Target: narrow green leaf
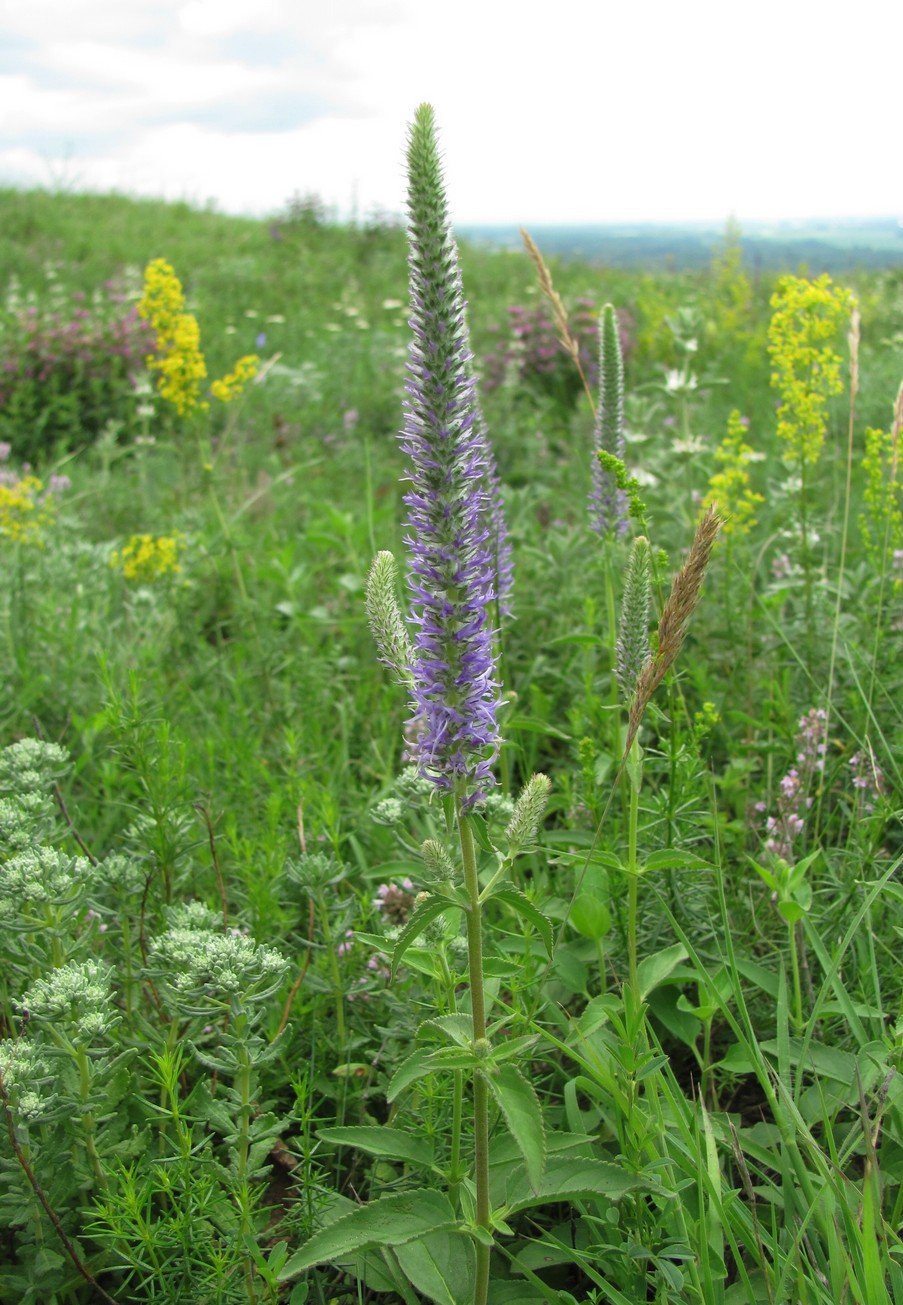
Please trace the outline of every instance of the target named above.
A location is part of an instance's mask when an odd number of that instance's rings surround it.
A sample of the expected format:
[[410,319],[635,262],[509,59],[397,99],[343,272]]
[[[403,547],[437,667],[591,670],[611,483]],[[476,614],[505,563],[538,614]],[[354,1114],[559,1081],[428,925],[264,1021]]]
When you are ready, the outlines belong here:
[[416,1290],[438,1305],[458,1305],[473,1298],[475,1271],[475,1254],[472,1240],[466,1234],[451,1232],[438,1232],[395,1248],[395,1254],[402,1269]]
[[687,850],[671,849],[664,849],[653,853],[646,859],[643,865],[643,872],[653,872],[668,869],[694,869],[712,870],[716,868],[695,853]]
[[348,1126],[320,1128],[316,1133],[323,1141],[351,1147],[384,1158],[403,1161],[431,1168],[433,1161],[433,1147],[424,1137],[397,1129],[381,1126]]
[[430,923],[447,910],[453,909],[453,905],[448,899],[434,895],[424,902],[416,909],[396,941],[391,962],[391,970],[393,979],[403,954]]
[[551,923],[547,916],[539,910],[522,891],[511,885],[507,885],[492,894],[491,900],[500,900],[532,924],[541,937],[550,959],[553,947],[553,932]]
[[358,1208],[312,1236],[305,1245],[290,1258],[279,1273],[279,1280],[283,1281],[319,1263],[336,1260],[375,1246],[399,1246],[430,1233],[436,1233],[453,1229],[456,1223],[454,1212],[446,1197],[430,1189],[385,1196]]
[[432,1050],[425,1048],[416,1050],[405,1060],[392,1077],[386,1091],[386,1100],[391,1103],[406,1088],[419,1079],[442,1070],[453,1070],[470,1069],[477,1063],[475,1057],[465,1049],[456,1047],[446,1049]]
[[538,1190],[545,1166],[545,1141],[541,1108],[533,1087],[514,1065],[506,1064],[485,1076],[489,1089],[524,1160],[528,1179],[533,1190]]

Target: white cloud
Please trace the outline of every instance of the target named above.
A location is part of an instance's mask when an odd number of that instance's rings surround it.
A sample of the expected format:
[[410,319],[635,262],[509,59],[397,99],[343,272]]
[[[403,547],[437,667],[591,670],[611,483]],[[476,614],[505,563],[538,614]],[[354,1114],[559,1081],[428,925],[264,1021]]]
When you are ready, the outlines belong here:
[[0,80],[0,169],[59,166],[64,159],[93,185],[217,197],[224,208],[271,210],[296,189],[314,191],[346,210],[354,193],[361,207],[402,208],[405,125],[420,100],[433,102],[445,154],[452,211],[458,220],[556,221],[791,216],[892,211],[900,198],[893,165],[899,150],[894,41],[873,39],[882,0],[860,0],[856,24],[841,24],[803,0],[762,0],[756,9],[725,6],[721,0],[648,0],[641,6],[566,7],[533,21],[514,0],[459,0],[451,10],[417,0],[334,0],[318,5],[282,0],[30,0],[4,12],[0,27],[12,37]]

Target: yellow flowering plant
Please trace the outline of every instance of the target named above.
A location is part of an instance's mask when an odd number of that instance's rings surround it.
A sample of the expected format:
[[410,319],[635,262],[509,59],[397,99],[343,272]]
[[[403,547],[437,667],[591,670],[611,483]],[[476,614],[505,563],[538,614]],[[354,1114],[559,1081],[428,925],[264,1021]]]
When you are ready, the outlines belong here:
[[[893,423],[890,432],[869,428],[865,433],[866,450],[862,465],[865,476],[864,510],[859,519],[860,530],[868,556],[878,571],[884,571],[889,557],[897,567],[903,560],[903,486],[900,479],[900,440],[903,433],[903,383],[895,404]],[[895,592],[903,588],[903,574],[898,573],[893,580]]]
[[0,538],[36,545],[43,546],[42,534],[45,527],[52,523],[55,518],[49,498],[41,496],[44,486],[40,479],[32,475],[26,475],[8,484],[0,483]]
[[725,518],[723,529],[726,536],[748,534],[756,522],[755,512],[758,504],[764,502],[763,496],[752,489],[749,464],[758,457],[751,446],[744,441],[745,430],[740,412],[734,409],[728,419],[727,434],[714,455],[721,468],[709,479],[709,491],[703,502],[704,507],[716,507]]
[[[158,375],[158,389],[162,397],[172,405],[179,416],[209,410],[209,402],[202,396],[201,387],[207,376],[206,361],[200,345],[200,329],[196,317],[187,311],[182,285],[173,268],[165,259],[159,258],[149,263],[145,271],[143,295],[138,305],[138,313],[153,329],[157,350],[146,358],[148,369]],[[256,355],[246,355],[239,359],[228,375],[211,383],[210,394],[225,405],[235,401],[248,383],[259,372],[260,360]]]
[[121,573],[127,581],[145,584],[150,583],[164,576],[178,574],[183,570],[178,557],[184,547],[184,537],[178,530],[169,535],[155,536],[148,534],[132,535],[122,548],[113,552],[110,558],[110,566]]
[[768,348],[773,368],[771,382],[780,397],[777,434],[788,446],[784,461],[800,469],[817,462],[823,445],[827,423],[826,407],[828,398],[842,393],[841,356],[830,346],[853,307],[853,296],[847,291],[833,285],[829,276],[825,274],[815,281],[791,276],[782,277],[770,302],[773,312],[768,334]]

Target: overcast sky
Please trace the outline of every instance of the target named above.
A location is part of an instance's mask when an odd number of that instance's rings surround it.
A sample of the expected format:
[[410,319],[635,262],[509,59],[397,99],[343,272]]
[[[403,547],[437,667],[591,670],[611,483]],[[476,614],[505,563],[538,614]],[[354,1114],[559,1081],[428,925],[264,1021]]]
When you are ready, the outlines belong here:
[[903,35],[902,0],[758,0],[754,5],[730,0],[545,0],[457,0],[442,5],[435,0],[0,0],[0,183],[108,190],[216,203],[225,212],[275,214],[294,193],[316,192],[341,215],[403,211],[405,125],[423,99],[435,105],[453,218],[459,222],[587,222],[803,218],[815,216],[903,216],[903,120],[899,56]]

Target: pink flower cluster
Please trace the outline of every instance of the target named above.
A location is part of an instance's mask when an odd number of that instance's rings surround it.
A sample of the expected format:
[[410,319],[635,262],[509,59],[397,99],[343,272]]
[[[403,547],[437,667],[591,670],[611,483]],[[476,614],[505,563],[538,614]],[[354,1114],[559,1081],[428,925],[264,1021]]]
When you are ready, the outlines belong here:
[[[799,720],[799,732],[795,735],[796,763],[780,781],[776,814],[767,815],[765,822],[766,848],[773,856],[788,862],[793,860],[795,843],[805,828],[805,814],[814,802],[809,792],[813,779],[824,771],[827,748],[826,726],[828,718],[823,710],[814,708]],[[763,801],[756,804],[757,813],[765,814],[768,808]]]
[[143,370],[145,358],[154,344],[150,328],[112,282],[96,292],[88,306],[82,292],[68,294],[55,282],[45,301],[0,306],[3,348],[0,357],[0,428],[19,456],[35,459],[44,452],[49,431],[55,441],[68,438],[81,440],[99,434],[109,420],[129,416],[133,400],[133,380]]
[[[583,388],[572,360],[559,342],[556,328],[543,303],[529,307],[515,304],[508,308],[508,337],[502,337],[498,327],[492,328],[499,337],[497,344],[482,360],[483,392],[498,388],[510,376],[570,407]],[[578,345],[580,362],[590,388],[594,390],[598,382],[598,332],[599,310],[592,299],[580,299],[568,321],[569,331]],[[629,351],[630,343],[623,319],[619,318],[622,355]]]
[[379,885],[373,904],[386,921],[394,925],[405,923],[413,910],[415,898],[415,888],[411,879],[407,876],[402,882],[401,886],[384,883]]
[[870,814],[874,811],[875,799],[884,793],[886,785],[885,777],[870,749],[854,753],[849,762],[853,775],[852,783],[858,794],[863,811]]

